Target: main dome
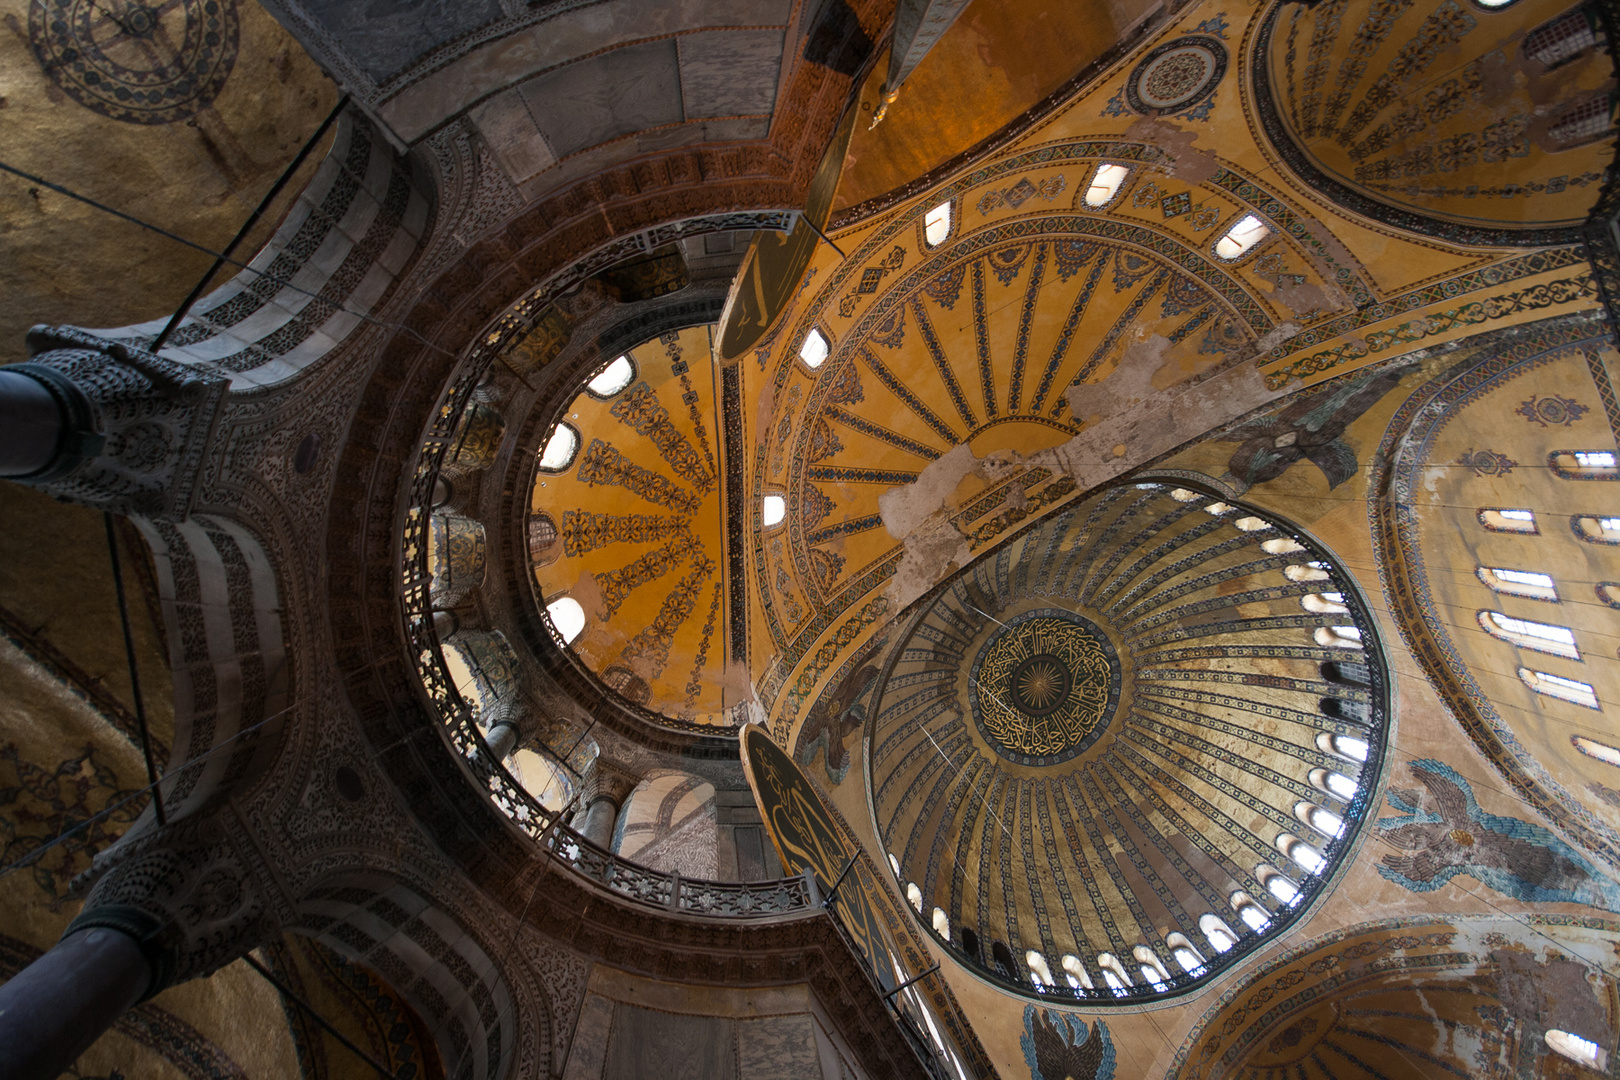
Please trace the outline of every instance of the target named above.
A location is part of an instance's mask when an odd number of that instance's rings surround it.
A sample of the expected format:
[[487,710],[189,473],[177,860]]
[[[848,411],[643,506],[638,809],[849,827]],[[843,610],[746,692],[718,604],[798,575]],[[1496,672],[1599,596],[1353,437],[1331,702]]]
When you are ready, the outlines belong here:
[[1383,740],[1385,677],[1371,627],[1344,573],[1327,554],[1281,520],[1175,484],[1139,483],[1101,492],[1013,539],[945,583],[923,602],[890,651],[876,691],[871,731],[870,794],[880,835],[914,909],[966,966],[1012,989],[1108,1002],[1171,994],[1202,981],[1293,920],[1329,879],[1374,787]]

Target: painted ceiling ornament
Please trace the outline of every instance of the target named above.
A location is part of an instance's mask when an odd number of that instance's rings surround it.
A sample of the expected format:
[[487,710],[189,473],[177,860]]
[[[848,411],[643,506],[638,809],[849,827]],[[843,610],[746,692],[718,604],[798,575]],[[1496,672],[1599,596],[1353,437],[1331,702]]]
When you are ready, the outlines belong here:
[[1217,38],[1199,35],[1177,38],[1154,49],[1134,69],[1126,85],[1126,99],[1131,108],[1140,113],[1179,113],[1193,108],[1212,95],[1225,72],[1228,61],[1227,51]]
[[1620,912],[1620,887],[1547,829],[1522,820],[1487,813],[1479,807],[1468,781],[1446,764],[1429,758],[1411,762],[1411,775],[1422,788],[1389,788],[1387,800],[1402,816],[1379,819],[1379,836],[1402,853],[1383,856],[1377,872],[1383,877],[1415,892],[1434,891],[1459,874],[1470,875],[1494,890],[1526,903],[1553,902],[1579,903]]
[[29,36],[39,66],[54,83],[83,106],[111,119],[138,124],[167,124],[185,120],[212,104],[229,77],[238,53],[239,26],[235,0],[186,0],[157,4],[111,0],[32,0],[29,6]]
[[1457,460],[1458,465],[1471,469],[1476,475],[1484,477],[1509,475],[1519,463],[1504,454],[1486,449],[1465,451]]
[[1001,755],[1025,765],[1054,764],[1075,756],[1099,738],[1117,706],[1120,687],[1119,665],[1112,643],[1096,625],[1076,613],[1055,608],[1030,611],[1011,620],[982,646],[976,664],[972,712],[982,734]]
[[1024,1031],[1019,1042],[1033,1080],[1113,1080],[1116,1066],[1116,1050],[1106,1024],[1099,1019],[1090,1026],[1080,1017],[1050,1009],[1038,1009],[1033,1005],[1026,1005],[1024,1012]]
[[1517,408],[1516,412],[1528,421],[1544,427],[1569,426],[1589,411],[1589,407],[1561,395],[1539,396],[1533,395]]

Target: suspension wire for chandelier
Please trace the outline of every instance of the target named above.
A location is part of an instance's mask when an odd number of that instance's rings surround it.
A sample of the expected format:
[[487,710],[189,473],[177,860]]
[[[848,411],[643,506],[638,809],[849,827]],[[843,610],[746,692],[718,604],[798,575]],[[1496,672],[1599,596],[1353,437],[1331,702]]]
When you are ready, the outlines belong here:
[[358,1046],[321,1015],[309,1002],[278,978],[250,952],[243,954],[243,960],[276,989],[282,996],[291,1001],[344,1046],[387,1080],[400,1080],[397,1074]]
[[212,265],[178,307],[166,325],[149,347],[149,351],[157,353],[183,320],[215,276],[230,258],[340,115],[349,102],[349,95],[343,94],[325,119],[303,145],[243,224]]
[[152,752],[152,743],[139,678],[137,661],[122,572],[120,548],[117,541],[113,515],[108,511],[102,511],[111,563],[114,587],[120,619],[139,737],[149,788],[152,793],[155,816],[159,827],[167,825],[167,816],[160,787],[158,774]]

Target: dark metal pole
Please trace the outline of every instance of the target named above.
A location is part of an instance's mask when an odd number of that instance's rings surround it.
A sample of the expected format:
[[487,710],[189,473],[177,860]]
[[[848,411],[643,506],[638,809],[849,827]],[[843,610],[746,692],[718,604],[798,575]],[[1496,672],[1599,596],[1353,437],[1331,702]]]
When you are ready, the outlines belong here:
[[149,346],[149,351],[156,353],[168,339],[221,268],[229,261],[231,256],[299,168],[348,103],[349,98],[346,93],[306,142],[241,227],[236,235],[217,257],[213,264],[177,309],[165,327]]
[[284,996],[293,1002],[343,1045],[388,1080],[398,1080],[397,1075],[351,1041],[331,1024],[305,1000],[272,974],[265,966],[250,954],[244,954],[243,959]]
[[824,908],[829,907],[835,898],[838,891],[850,871],[854,866],[857,860],[857,856],[852,856],[822,902]]
[[893,997],[914,984],[928,977],[939,970],[940,964],[936,963],[935,965],[922,973],[902,983],[884,995],[885,1001],[892,1001]]
[[121,559],[115,531],[113,515],[104,510],[104,522],[110,554],[115,590],[121,622],[138,728],[148,781],[152,792],[155,815],[158,825],[165,826],[167,820],[154,759],[152,755],[150,734],[138,674],[138,669],[121,568]]
[[801,215],[801,219],[807,223],[818,236],[830,246],[843,258],[847,259],[845,252],[819,227],[814,222],[807,213]]

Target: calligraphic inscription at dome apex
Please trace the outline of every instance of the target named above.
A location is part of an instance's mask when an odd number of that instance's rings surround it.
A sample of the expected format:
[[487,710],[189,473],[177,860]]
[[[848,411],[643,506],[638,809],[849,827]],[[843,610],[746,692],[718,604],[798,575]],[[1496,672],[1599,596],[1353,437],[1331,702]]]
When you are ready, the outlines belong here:
[[981,732],[998,754],[1028,765],[1053,764],[1073,756],[1091,744],[1104,730],[1118,700],[1120,673],[1113,647],[1101,630],[1079,615],[1061,609],[1042,609],[1019,616],[996,633],[982,646],[974,680],[973,710]]

